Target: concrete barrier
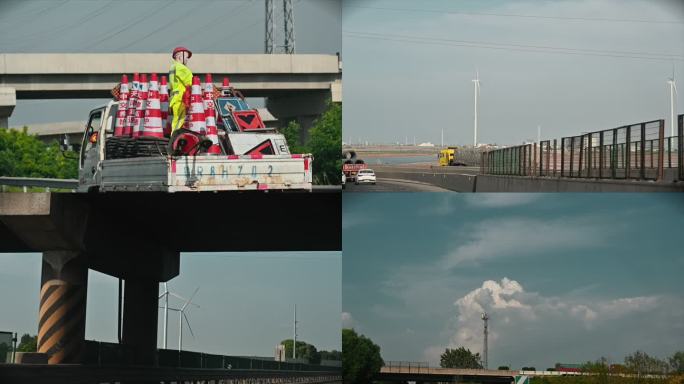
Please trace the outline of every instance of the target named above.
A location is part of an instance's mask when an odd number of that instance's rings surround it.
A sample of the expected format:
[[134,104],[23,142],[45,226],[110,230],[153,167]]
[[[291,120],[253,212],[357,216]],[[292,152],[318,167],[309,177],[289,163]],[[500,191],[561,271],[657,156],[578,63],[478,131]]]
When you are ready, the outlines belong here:
[[684,183],[658,183],[650,181],[613,180],[553,178],[514,176],[488,175],[478,175],[476,192],[679,192],[684,191]]
[[381,178],[401,179],[426,183],[457,192],[684,192],[684,182],[664,182],[625,180],[592,179],[553,178],[521,176],[482,175],[436,172],[432,170],[404,169],[397,167],[375,167],[376,174]]

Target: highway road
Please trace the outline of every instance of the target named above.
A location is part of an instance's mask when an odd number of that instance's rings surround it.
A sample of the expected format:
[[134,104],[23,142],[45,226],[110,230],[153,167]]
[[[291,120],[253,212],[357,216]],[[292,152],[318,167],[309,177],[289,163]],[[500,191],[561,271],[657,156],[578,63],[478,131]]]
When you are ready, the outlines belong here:
[[376,185],[366,184],[356,185],[352,183],[347,183],[346,188],[343,192],[423,192],[450,192],[452,191],[428,184],[406,180],[394,179],[378,178]]

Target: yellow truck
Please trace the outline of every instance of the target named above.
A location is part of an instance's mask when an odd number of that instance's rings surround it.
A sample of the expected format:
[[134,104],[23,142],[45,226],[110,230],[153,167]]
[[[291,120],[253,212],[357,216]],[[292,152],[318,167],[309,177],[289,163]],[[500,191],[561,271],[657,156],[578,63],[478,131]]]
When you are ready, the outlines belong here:
[[458,148],[456,147],[448,147],[439,151],[438,157],[439,165],[442,166],[464,166],[467,164],[457,161],[455,158]]

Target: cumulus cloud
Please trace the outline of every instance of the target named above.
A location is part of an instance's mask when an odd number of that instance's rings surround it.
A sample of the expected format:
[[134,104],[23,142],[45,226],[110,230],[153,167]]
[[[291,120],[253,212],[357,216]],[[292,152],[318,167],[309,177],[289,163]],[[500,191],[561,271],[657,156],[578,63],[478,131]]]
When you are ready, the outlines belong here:
[[571,347],[575,339],[579,340],[607,328],[616,320],[632,318],[645,315],[649,312],[661,307],[665,308],[671,305],[663,296],[645,296],[629,297],[605,300],[573,299],[551,296],[544,296],[535,292],[529,292],[517,281],[505,277],[498,281],[490,280],[484,281],[480,287],[474,289],[454,301],[456,312],[449,325],[450,337],[448,344],[427,347],[424,351],[424,358],[434,364],[439,363],[439,355],[447,348],[465,347],[476,353],[482,351],[483,341],[483,323],[480,315],[484,312],[490,315],[489,342],[490,350],[518,352],[539,349],[535,340],[543,340],[548,348],[554,343],[559,332],[564,334],[566,347]]
[[355,324],[355,322],[350,312],[342,312],[341,317],[342,323],[342,327],[345,328],[354,328]]

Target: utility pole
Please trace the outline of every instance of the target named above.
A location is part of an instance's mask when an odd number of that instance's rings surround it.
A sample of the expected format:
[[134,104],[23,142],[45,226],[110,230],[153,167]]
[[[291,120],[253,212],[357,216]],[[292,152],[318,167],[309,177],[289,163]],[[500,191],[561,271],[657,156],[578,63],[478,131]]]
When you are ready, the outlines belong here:
[[479,113],[478,102],[480,90],[479,71],[476,71],[476,79],[472,80],[474,84],[474,137],[473,146],[477,148],[478,134],[478,121]]
[[284,12],[284,27],[285,37],[284,48],[286,54],[295,54],[295,43],[294,20],[292,0],[283,0]]
[[489,317],[487,313],[483,312],[481,317],[484,323],[484,333],[483,354],[483,368],[486,369],[488,368],[488,323]]
[[541,127],[542,126],[538,125],[537,130],[537,143],[541,142],[540,141],[541,135]]
[[293,333],[293,352],[292,354],[293,360],[296,359],[296,351],[297,331],[297,318],[296,303],[294,306],[294,314]]
[[441,132],[441,147],[444,147],[444,130],[442,127]]
[[276,28],[274,7],[273,0],[265,0],[265,54],[271,54],[275,53],[275,28]]

